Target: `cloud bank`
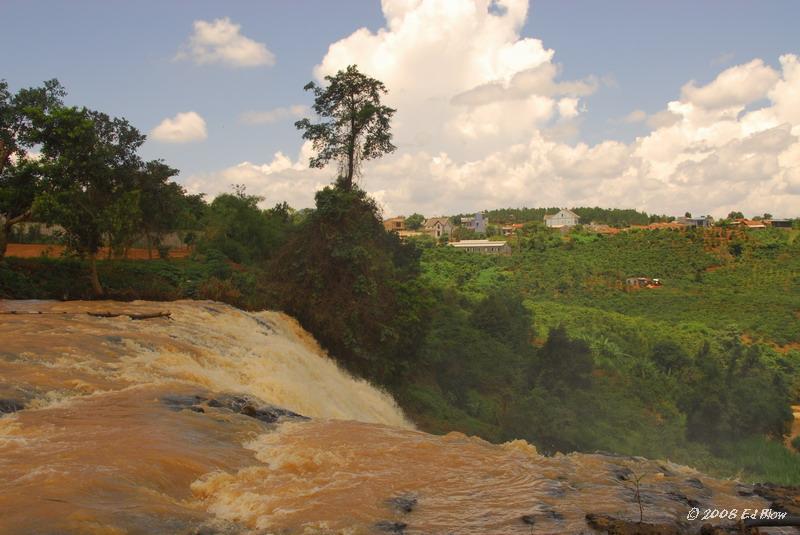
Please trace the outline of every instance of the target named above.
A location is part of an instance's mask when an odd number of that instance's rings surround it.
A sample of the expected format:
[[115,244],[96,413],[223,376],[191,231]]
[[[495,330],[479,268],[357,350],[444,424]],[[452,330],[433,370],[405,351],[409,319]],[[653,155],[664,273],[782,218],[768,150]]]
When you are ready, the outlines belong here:
[[[581,115],[591,112],[590,96],[603,85],[599,77],[562,81],[554,50],[547,49],[540,40],[519,36],[529,11],[527,0],[383,0],[382,6],[387,25],[375,33],[363,28],[332,44],[313,74],[319,79],[353,63],[366,73],[383,81],[390,90],[386,103],[398,109],[393,126],[397,153],[365,166],[363,186],[382,203],[387,214],[420,212],[430,216],[504,206],[599,205],[680,214],[686,211],[723,215],[733,209],[790,216],[800,213],[800,62],[797,56],[789,53],[778,58],[777,69],[760,58],[724,69],[706,85],[691,80],[676,90],[676,98],[654,112],[632,109],[625,121],[647,124],[651,131],[629,143],[609,140],[592,145],[566,142],[564,133],[579,131]],[[330,179],[334,171],[306,170],[309,148],[305,145],[295,161],[280,152],[267,165],[246,162],[220,172],[193,178],[194,187],[215,193],[234,183],[247,183],[251,192],[266,196],[269,202],[286,199],[297,207],[313,205],[313,192]]]
[[212,64],[220,64],[235,67],[273,66],[276,61],[275,55],[263,44],[240,34],[241,26],[234,23],[227,17],[208,21],[198,20],[193,23],[194,31],[187,42],[181,48],[174,58],[178,60],[190,60],[199,65]]
[[207,130],[205,120],[197,113],[193,111],[178,113],[175,117],[162,120],[150,133],[150,138],[157,141],[168,143],[184,143],[203,140],[207,138]]

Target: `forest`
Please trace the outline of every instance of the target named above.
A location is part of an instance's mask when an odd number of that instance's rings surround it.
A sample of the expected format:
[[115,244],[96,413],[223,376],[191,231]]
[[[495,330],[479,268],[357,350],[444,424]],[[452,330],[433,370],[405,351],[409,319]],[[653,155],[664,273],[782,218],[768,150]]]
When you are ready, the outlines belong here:
[[[783,444],[792,423],[791,405],[800,403],[800,240],[797,229],[630,230],[606,237],[579,226],[567,234],[530,223],[508,239],[514,251],[508,256],[475,255],[423,239],[403,240],[383,228],[380,205],[355,183],[355,156],[374,158],[394,150],[387,128],[393,110],[379,104],[385,87],[351,68],[329,79],[327,89],[309,84],[320,104],[314,111],[329,122],[297,121],[298,130],[319,149],[318,167],[343,157],[351,163],[333,184],[317,192],[314,209],[295,210],[279,200],[250,195],[242,186],[212,199],[189,194],[174,179],[179,172],[160,160],[143,162],[137,152],[146,137],[126,121],[96,111],[63,105],[64,89],[55,81],[13,93],[0,84],[0,162],[0,254],[9,240],[26,241],[20,225],[28,220],[60,225],[68,254],[57,258],[0,258],[0,299],[217,299],[245,309],[280,309],[296,317],[344,368],[389,390],[420,429],[433,432],[461,431],[497,442],[524,437],[543,452],[602,451],[669,459],[717,474],[800,485],[800,443]],[[342,122],[337,97],[358,91],[374,99],[357,114],[368,151],[356,148],[357,131],[339,152],[328,152]],[[585,217],[621,227],[664,219],[633,210],[585,208]],[[493,220],[538,221],[548,208],[488,212]],[[177,231],[192,251],[188,258],[170,259],[162,238]],[[141,238],[158,253],[152,261],[128,260],[125,250]],[[661,278],[662,288],[628,289],[624,279],[635,276]]]

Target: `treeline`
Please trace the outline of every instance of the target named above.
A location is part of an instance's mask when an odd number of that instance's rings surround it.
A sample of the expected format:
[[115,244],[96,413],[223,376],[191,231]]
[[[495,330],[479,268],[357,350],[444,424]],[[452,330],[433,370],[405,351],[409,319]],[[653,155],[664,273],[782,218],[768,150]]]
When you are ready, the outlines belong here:
[[[569,209],[580,216],[582,224],[595,223],[618,227],[623,227],[633,225],[644,225],[654,222],[674,220],[671,216],[649,214],[632,209],[605,208],[595,207],[577,207]],[[557,213],[561,208],[557,207],[543,208],[510,208],[489,210],[485,212],[492,224],[503,223],[514,223],[543,222],[544,216]]]
[[97,274],[96,260],[99,249],[105,245],[117,251],[125,250],[136,238],[143,236],[157,245],[162,235],[181,226],[191,226],[197,220],[202,202],[201,196],[188,195],[183,188],[172,180],[179,172],[160,160],[144,161],[137,152],[146,138],[125,119],[111,117],[101,112],[82,107],[68,107],[63,104],[64,88],[54,79],[38,87],[22,89],[12,95],[5,81],[0,81],[0,214],[0,257],[5,253],[9,235],[15,225],[31,219],[61,226],[64,230],[64,239],[71,250],[88,258],[93,290],[97,296],[104,293]]

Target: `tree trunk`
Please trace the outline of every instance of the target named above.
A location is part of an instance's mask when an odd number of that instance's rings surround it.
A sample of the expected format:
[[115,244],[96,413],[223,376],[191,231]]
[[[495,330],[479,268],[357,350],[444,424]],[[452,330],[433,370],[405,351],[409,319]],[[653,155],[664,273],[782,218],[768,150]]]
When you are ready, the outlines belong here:
[[0,261],[4,258],[7,250],[9,229],[5,223],[0,224]]
[[6,219],[0,226],[0,259],[4,258],[5,254],[7,250],[8,240],[13,225],[25,221],[31,217],[31,210],[28,210],[18,216],[10,219]]
[[149,260],[152,260],[152,246],[151,237],[149,232],[145,233],[146,238],[148,257]]
[[95,297],[99,297],[103,296],[104,292],[99,280],[97,269],[97,253],[92,251],[89,255],[90,271],[90,275],[93,293]]

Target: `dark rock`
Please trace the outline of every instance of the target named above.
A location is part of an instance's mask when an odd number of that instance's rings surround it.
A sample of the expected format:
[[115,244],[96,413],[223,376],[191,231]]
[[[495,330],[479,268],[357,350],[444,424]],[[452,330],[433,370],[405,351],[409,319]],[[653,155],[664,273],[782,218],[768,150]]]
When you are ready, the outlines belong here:
[[402,522],[384,521],[380,521],[375,524],[375,528],[386,533],[401,534],[405,533],[405,529],[407,528],[407,524]]
[[615,478],[620,481],[629,481],[634,474],[630,468],[624,467],[619,467],[612,470],[612,472]]
[[24,409],[24,404],[16,399],[0,399],[0,414],[17,412]]
[[393,508],[400,512],[405,513],[410,513],[416,507],[418,500],[413,494],[407,494],[391,498],[387,501]]
[[800,516],[800,487],[783,486],[767,483],[765,484],[757,484],[753,486],[753,492],[757,495],[762,497],[770,502],[772,510],[785,512],[793,516]]
[[739,522],[739,523],[728,525],[719,525],[703,524],[699,530],[700,535],[758,535],[761,533],[758,529],[749,527]]
[[691,486],[695,488],[704,490],[707,488],[706,487],[699,479],[695,478],[690,478],[685,480],[686,483]]
[[694,499],[690,498],[684,494],[677,491],[668,491],[665,495],[672,500],[683,504],[689,507],[700,507],[701,503]]
[[532,526],[536,523],[535,515],[522,515],[521,520],[524,524]]
[[205,413],[205,411],[202,407],[198,406],[193,406],[189,407],[189,410],[200,413]]
[[259,420],[266,423],[274,423],[281,419],[308,419],[308,418],[289,410],[269,405],[263,404],[258,400],[246,396],[226,395],[215,397],[215,404],[208,403],[209,406],[224,408]]
[[190,395],[168,394],[160,398],[160,401],[172,410],[180,410],[194,406],[204,402],[207,398],[197,395]]
[[591,528],[597,531],[611,535],[681,535],[685,534],[689,531],[682,526],[675,524],[661,524],[642,522],[637,522],[613,517],[609,515],[602,514],[588,513],[586,516],[586,521]]

